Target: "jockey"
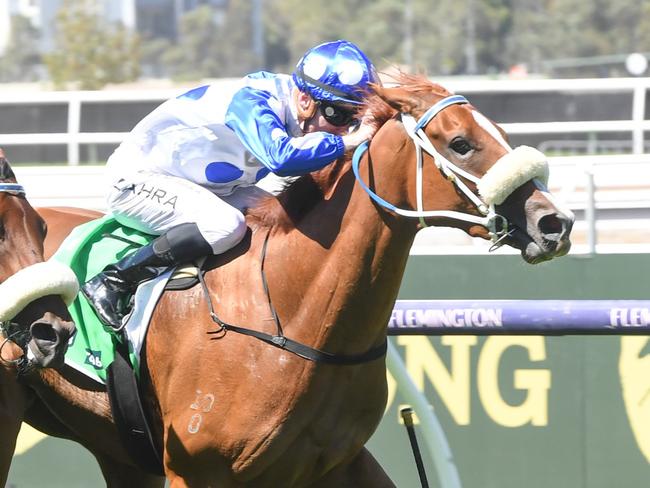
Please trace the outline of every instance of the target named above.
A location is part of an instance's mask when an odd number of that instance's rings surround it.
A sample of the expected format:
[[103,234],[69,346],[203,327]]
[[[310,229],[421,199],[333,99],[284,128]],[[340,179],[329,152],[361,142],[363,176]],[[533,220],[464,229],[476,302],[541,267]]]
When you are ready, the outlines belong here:
[[244,77],[234,94],[229,96],[214,85],[201,86],[165,102],[139,122],[108,160],[107,171],[111,185],[107,200],[108,210],[121,224],[157,236],[151,243],[126,256],[84,284],[82,291],[106,325],[119,329],[128,310],[127,300],[140,282],[153,278],[169,267],[207,255],[223,253],[239,243],[247,230],[243,211],[266,192],[254,184],[270,172],[280,176],[297,176],[320,169],[372,137],[376,129],[369,114],[362,116],[357,109],[370,83],[379,83],[375,69],[365,54],[351,42],[339,40],[321,44],[309,50],[299,61],[292,76],[261,71]]

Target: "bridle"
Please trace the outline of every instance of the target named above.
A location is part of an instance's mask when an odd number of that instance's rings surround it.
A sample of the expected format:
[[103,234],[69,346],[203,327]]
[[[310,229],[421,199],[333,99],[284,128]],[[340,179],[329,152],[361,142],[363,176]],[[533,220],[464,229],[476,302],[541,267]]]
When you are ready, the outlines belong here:
[[[21,269],[7,278],[0,286],[0,331],[6,337],[0,341],[0,361],[17,364],[17,368],[19,375],[31,367],[36,356],[28,344],[32,340],[31,330],[15,321],[15,317],[30,303],[36,300],[49,295],[59,295],[67,307],[71,305],[77,295],[79,287],[78,279],[70,267],[56,260],[49,260],[34,263]],[[23,355],[17,361],[8,361],[2,358],[2,350],[10,340],[22,349]],[[0,183],[0,191],[11,195],[24,197],[26,193],[23,186],[15,183]]]
[[[484,226],[489,232],[491,238],[497,247],[503,244],[503,240],[512,232],[508,230],[508,219],[496,212],[495,203],[487,201],[469,188],[463,180],[467,180],[479,185],[482,179],[471,174],[454,164],[437,151],[424,130],[427,125],[436,115],[449,106],[469,103],[466,98],[460,95],[452,95],[444,98],[433,105],[416,121],[412,115],[405,113],[399,114],[405,130],[416,146],[416,210],[405,209],[399,208],[380,197],[367,186],[359,174],[359,165],[363,154],[368,150],[370,142],[366,141],[357,148],[352,159],[352,168],[358,182],[373,200],[381,206],[399,215],[412,218],[418,218],[422,226],[426,227],[425,218],[432,217],[440,217],[463,221]],[[462,192],[476,207],[480,215],[448,210],[423,210],[423,151],[431,155],[438,170]],[[545,179],[539,168],[534,168],[525,175],[528,180],[536,178]],[[495,163],[492,168],[497,167],[502,160],[507,157],[512,161],[512,156],[518,149],[512,150]],[[512,188],[510,193],[516,189]]]
[[[27,349],[27,343],[30,339],[30,335],[28,331],[23,331],[17,323],[10,320],[4,320],[0,319],[0,331],[5,337],[0,337],[0,362],[10,364],[15,364],[19,365],[23,364]],[[16,360],[5,360],[2,355],[3,348],[10,342],[15,342],[23,351],[22,357]],[[8,193],[14,195],[20,195],[24,196],[27,193],[22,185],[14,183],[0,183],[0,193]]]
[[22,185],[15,183],[0,183],[0,192],[4,192],[16,195],[21,195],[25,196],[26,193],[24,188]]

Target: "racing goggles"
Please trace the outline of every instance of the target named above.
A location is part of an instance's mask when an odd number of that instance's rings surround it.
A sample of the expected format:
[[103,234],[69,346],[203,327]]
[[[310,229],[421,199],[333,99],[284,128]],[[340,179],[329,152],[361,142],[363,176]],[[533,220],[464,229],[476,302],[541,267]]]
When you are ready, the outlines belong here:
[[325,120],[330,124],[337,127],[349,126],[354,124],[357,120],[358,114],[354,108],[350,108],[335,104],[331,102],[323,100],[318,100],[317,103],[320,107],[320,110]]

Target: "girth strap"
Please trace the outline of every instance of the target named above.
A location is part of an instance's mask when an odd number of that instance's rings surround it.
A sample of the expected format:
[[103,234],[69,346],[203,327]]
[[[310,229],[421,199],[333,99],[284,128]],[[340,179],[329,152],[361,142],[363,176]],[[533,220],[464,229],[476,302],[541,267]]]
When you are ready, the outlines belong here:
[[295,341],[282,335],[274,335],[225,323],[221,321],[215,316],[211,314],[214,321],[220,326],[220,330],[208,332],[214,334],[224,331],[230,331],[254,337],[266,343],[297,355],[307,360],[329,364],[344,365],[352,365],[365,363],[379,358],[385,355],[387,350],[387,342],[385,341],[380,345],[364,353],[356,355],[342,355],[334,354],[310,347]]
[[363,353],[352,355],[332,354],[300,343],[284,336],[277,313],[271,301],[266,275],[264,271],[264,265],[270,232],[266,236],[262,250],[261,271],[263,285],[273,317],[277,327],[277,334],[271,334],[230,324],[224,322],[216,315],[203,274],[199,272],[198,277],[207,301],[211,318],[220,327],[215,331],[210,331],[209,334],[221,334],[220,338],[228,331],[253,337],[273,346],[292,353],[307,360],[328,364],[341,365],[353,365],[365,363],[383,357],[387,350],[387,339],[381,344]]

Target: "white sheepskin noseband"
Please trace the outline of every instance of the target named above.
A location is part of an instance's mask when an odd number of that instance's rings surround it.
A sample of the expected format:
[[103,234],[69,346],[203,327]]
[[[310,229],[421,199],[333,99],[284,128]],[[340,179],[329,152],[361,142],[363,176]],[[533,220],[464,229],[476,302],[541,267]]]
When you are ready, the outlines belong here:
[[540,180],[546,185],[548,180],[549,170],[546,156],[537,149],[527,146],[519,146],[511,152],[500,158],[486,173],[477,185],[480,196],[488,204],[500,205],[514,191],[525,183],[535,178]]
[[72,269],[64,264],[54,260],[50,260],[26,267],[10,277],[0,285],[0,321],[7,321],[16,316],[25,306],[39,298],[50,295],[60,295],[67,306],[73,302],[79,290],[79,284],[77,278]]

